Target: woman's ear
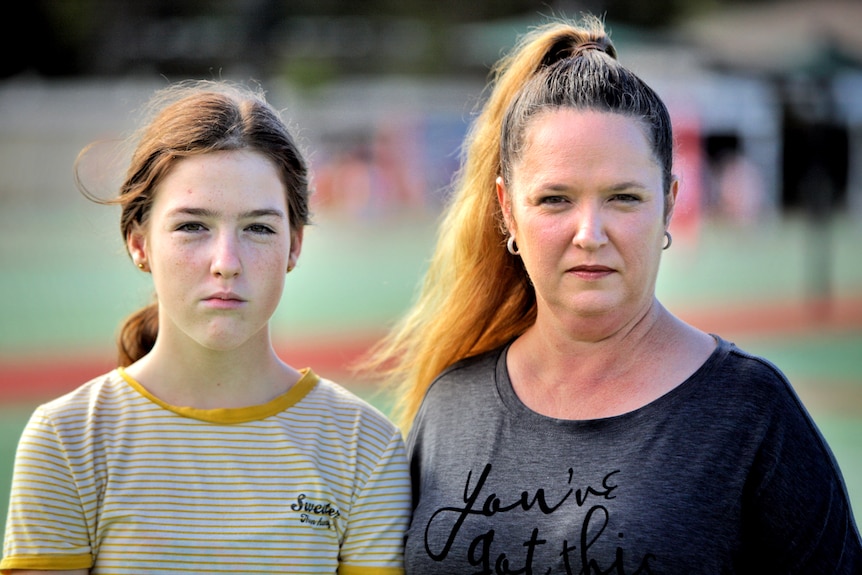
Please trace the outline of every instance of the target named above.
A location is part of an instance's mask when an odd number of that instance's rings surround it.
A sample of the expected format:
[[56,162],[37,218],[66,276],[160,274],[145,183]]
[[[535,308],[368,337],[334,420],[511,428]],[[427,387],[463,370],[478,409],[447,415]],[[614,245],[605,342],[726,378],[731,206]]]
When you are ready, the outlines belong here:
[[511,206],[511,198],[503,178],[500,176],[495,180],[497,198],[500,205],[505,225],[507,230],[512,231]]
[[127,234],[126,241],[127,250],[133,261],[138,268],[147,271],[149,268],[149,264],[147,238],[139,223],[135,223]]
[[667,196],[665,211],[665,228],[669,227],[673,214],[679,189],[679,178],[674,178],[671,184],[670,190]]

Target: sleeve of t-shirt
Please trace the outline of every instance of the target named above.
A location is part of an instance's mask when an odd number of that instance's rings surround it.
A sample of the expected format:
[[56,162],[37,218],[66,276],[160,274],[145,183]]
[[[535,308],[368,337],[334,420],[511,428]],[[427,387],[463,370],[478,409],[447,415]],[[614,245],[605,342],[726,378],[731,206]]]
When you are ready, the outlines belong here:
[[764,565],[782,566],[775,572],[809,574],[854,575],[862,573],[862,545],[850,506],[845,484],[837,463],[825,440],[787,381],[780,376],[787,393],[774,411],[763,443],[755,462],[749,491],[751,516],[744,523],[751,526],[750,535],[758,544]]
[[74,448],[63,444],[52,421],[40,407],[34,413],[24,430],[16,452],[4,543],[3,556],[0,569],[5,573],[12,569],[65,570],[88,568],[92,565],[92,556],[83,504],[67,456],[67,449]]
[[400,432],[395,430],[389,438],[388,443],[373,464],[371,471],[357,492],[350,512],[349,523],[341,549],[339,575],[399,575],[403,573],[403,551],[404,539],[411,515],[410,487],[405,448]]

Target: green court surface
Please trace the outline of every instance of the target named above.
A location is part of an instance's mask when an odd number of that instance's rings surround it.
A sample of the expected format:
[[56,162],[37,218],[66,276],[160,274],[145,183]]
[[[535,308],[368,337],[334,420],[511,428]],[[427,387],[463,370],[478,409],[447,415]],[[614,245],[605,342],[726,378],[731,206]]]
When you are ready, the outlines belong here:
[[[151,291],[149,276],[138,271],[127,258],[119,235],[116,210],[110,207],[95,206],[81,199],[60,209],[41,212],[35,207],[0,210],[0,360],[18,354],[110,348],[119,319],[149,301]],[[368,331],[380,332],[410,301],[429,257],[435,231],[435,219],[429,215],[407,214],[382,220],[319,217],[315,225],[307,229],[299,267],[286,281],[285,295],[272,323],[275,337],[289,340]],[[694,237],[679,234],[663,260],[657,286],[658,297],[673,311],[731,309],[738,306],[797,302],[811,293],[826,275],[833,295],[862,299],[862,265],[857,246],[862,245],[862,222],[845,218],[834,225],[829,247],[819,246],[803,221],[767,222],[752,228],[712,225],[704,228]]]
[[[119,236],[116,210],[70,199],[64,209],[46,210],[17,206],[0,208],[0,364],[23,357],[47,364],[79,355],[113,355],[113,338],[120,319],[150,299],[149,276],[136,270],[125,255]],[[683,316],[705,310],[726,318],[760,307],[795,306],[826,285],[840,300],[862,300],[862,264],[857,251],[862,242],[861,221],[843,218],[830,229],[828,245],[801,220],[767,221],[749,229],[713,223],[695,235],[675,234],[673,248],[664,254],[657,290],[664,305]],[[430,254],[436,223],[434,216],[413,213],[374,220],[344,217],[322,217],[307,231],[299,266],[287,279],[285,295],[273,321],[273,336],[287,348],[293,343],[325,342],[380,333],[410,303]],[[796,330],[764,325],[759,330],[735,329],[733,321],[723,321],[717,332],[751,352],[766,356],[786,372],[832,447],[844,473],[855,509],[862,509],[862,322],[812,324]],[[4,517],[15,443],[36,400],[10,404],[0,388],[0,517]],[[392,397],[341,381],[388,412]],[[0,385],[26,386],[28,382],[7,382]],[[712,332],[712,325],[698,325]]]

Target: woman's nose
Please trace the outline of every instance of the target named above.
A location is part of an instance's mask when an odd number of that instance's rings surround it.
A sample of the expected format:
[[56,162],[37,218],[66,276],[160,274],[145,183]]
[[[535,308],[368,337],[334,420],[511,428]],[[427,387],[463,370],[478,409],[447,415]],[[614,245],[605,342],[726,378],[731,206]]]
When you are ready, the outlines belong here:
[[607,242],[607,236],[605,232],[605,225],[599,208],[589,207],[582,207],[578,212],[575,233],[573,237],[573,243],[580,248],[588,250],[594,250],[599,248]]

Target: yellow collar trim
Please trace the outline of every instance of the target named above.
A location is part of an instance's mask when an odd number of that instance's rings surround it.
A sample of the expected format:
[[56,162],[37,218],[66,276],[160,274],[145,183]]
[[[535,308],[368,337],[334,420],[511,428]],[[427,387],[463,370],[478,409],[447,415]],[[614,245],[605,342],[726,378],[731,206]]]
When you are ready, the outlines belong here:
[[156,397],[138,382],[126,373],[121,366],[117,370],[120,376],[134,389],[149,400],[165,409],[189,418],[213,423],[232,424],[261,420],[284,411],[301,401],[315,386],[319,381],[319,377],[309,368],[300,369],[302,376],[299,381],[283,394],[266,403],[258,405],[238,408],[226,408],[202,409],[184,406],[174,406]]

